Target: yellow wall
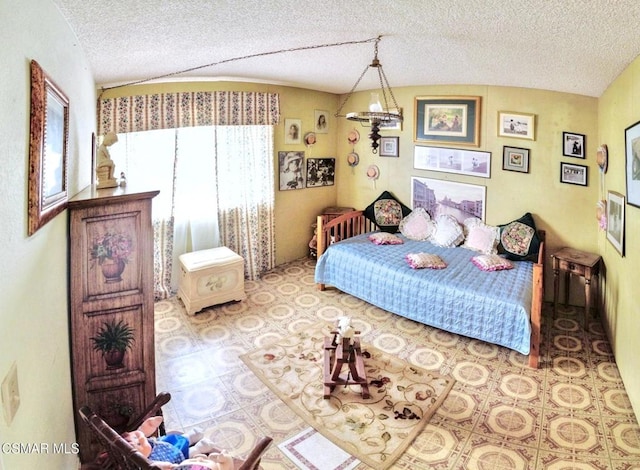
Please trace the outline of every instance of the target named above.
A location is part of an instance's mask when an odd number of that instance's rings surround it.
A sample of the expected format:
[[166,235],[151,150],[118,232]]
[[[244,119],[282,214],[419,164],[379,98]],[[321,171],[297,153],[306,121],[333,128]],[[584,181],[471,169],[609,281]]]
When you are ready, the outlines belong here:
[[[621,256],[606,238],[605,233],[600,233],[598,240],[600,253],[603,257],[606,268],[605,299],[605,311],[604,322],[610,336],[617,363],[636,415],[640,417],[640,374],[637,363],[640,352],[640,303],[633,293],[637,287],[638,268],[640,267],[640,244],[638,238],[640,231],[640,208],[626,204],[625,257]],[[605,179],[605,191],[614,191],[626,196],[625,145],[625,129],[640,120],[640,58],[638,58],[619,76],[603,95],[599,101],[599,142],[607,144],[609,152],[609,164]]]
[[[315,222],[315,217],[323,208],[335,205],[336,199],[336,185],[324,187],[283,191],[279,191],[278,158],[278,151],[305,151],[305,158],[336,157],[335,131],[330,132],[337,127],[337,119],[333,116],[338,105],[338,97],[332,94],[297,88],[237,82],[180,82],[176,83],[153,84],[125,87],[105,91],[101,97],[108,98],[141,94],[186,91],[256,91],[280,93],[280,124],[274,129],[274,167],[276,171],[274,182],[275,192],[275,218],[276,264],[281,264],[307,255],[309,250],[307,245],[312,235],[311,225]],[[317,144],[308,148],[303,144],[296,145],[284,144],[285,128],[285,119],[289,118],[302,120],[302,136],[314,129],[315,110],[329,110],[328,121],[330,134],[317,134]]]
[[77,45],[77,38],[50,0],[31,0],[27,3],[16,0],[2,0],[0,4],[0,28],[2,39],[0,57],[3,91],[0,95],[0,127],[3,137],[0,141],[0,194],[2,262],[0,266],[0,381],[4,378],[13,363],[17,364],[20,398],[20,406],[12,423],[7,423],[0,411],[0,443],[66,445],[69,452],[32,453],[0,452],[0,468],[12,469],[35,468],[68,469],[77,468],[77,458],[70,449],[75,440],[71,390],[68,327],[67,215],[64,211],[31,236],[27,236],[27,187],[30,108],[30,60],[35,59],[68,97],[70,104],[69,141],[69,192],[75,194],[90,182],[91,154],[91,135],[95,130],[95,84],[85,57]]
[[[402,131],[382,131],[382,135],[400,135],[400,159],[383,157],[372,154],[367,136],[371,129],[346,120],[339,121],[338,152],[340,158],[338,178],[338,204],[364,208],[384,190],[389,190],[407,205],[411,204],[410,176],[418,176],[486,186],[486,222],[492,224],[506,223],[528,212],[532,213],[539,227],[547,231],[547,254],[567,245],[593,252],[598,250],[598,228],[595,216],[595,205],[598,199],[598,188],[595,158],[597,146],[597,99],[578,95],[527,89],[481,86],[426,86],[394,89],[394,95],[405,116]],[[463,175],[413,169],[415,123],[414,102],[416,97],[437,96],[481,96],[481,121],[480,146],[466,148],[491,152],[491,177],[487,179]],[[498,111],[511,111],[536,115],[535,141],[497,136]],[[528,174],[502,170],[503,145],[530,149],[530,170]],[[586,134],[586,160],[562,156],[562,131]],[[560,161],[588,166],[588,186],[584,187],[560,182]],[[360,131],[361,139],[354,149],[360,155],[360,164],[351,170],[346,163],[346,155],[352,150],[346,136],[353,127]],[[352,111],[366,109],[370,93],[363,92],[352,96],[345,110]],[[372,163],[380,168],[380,179],[374,183],[366,178],[366,169]],[[552,272],[547,268],[547,299],[552,293]],[[573,302],[583,302],[580,288],[572,288]]]

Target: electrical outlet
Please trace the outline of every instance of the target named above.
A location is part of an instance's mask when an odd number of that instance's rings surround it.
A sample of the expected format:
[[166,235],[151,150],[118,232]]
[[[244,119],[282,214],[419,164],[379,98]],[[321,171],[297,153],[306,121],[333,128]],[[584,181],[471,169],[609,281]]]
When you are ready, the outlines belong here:
[[17,411],[20,404],[20,398],[18,384],[17,364],[14,362],[4,379],[1,386],[1,395],[4,412],[4,415],[7,425],[10,425]]

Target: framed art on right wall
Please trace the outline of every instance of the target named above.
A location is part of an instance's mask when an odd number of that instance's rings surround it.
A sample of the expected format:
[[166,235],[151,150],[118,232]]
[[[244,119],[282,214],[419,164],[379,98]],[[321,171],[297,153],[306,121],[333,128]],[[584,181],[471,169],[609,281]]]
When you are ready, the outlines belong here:
[[626,174],[627,203],[640,208],[640,121],[628,127],[625,131]]
[[614,247],[619,252],[621,256],[624,256],[625,213],[625,199],[623,195],[613,191],[608,191],[607,210],[607,238]]

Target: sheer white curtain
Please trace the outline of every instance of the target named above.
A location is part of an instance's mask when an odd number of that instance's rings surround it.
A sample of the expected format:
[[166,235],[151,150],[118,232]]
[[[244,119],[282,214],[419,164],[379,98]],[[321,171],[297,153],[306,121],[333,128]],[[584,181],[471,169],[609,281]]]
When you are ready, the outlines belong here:
[[251,280],[274,266],[273,215],[273,131],[271,126],[204,126],[120,134],[118,143],[110,149],[118,171],[125,171],[129,184],[161,191],[153,203],[155,298],[165,298],[177,290],[180,272],[178,258],[183,253],[225,245],[245,257],[245,273]]

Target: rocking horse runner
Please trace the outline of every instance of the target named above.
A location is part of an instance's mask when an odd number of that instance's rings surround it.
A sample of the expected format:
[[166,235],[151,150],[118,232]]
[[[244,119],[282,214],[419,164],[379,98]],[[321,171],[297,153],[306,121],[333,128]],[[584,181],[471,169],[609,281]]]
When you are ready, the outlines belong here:
[[[367,379],[361,350],[360,339],[352,337],[360,333],[352,328],[351,323],[350,317],[342,317],[338,319],[337,331],[332,331],[333,338],[325,337],[324,346],[324,399],[328,399],[336,385],[361,385],[363,398],[366,399],[370,398]],[[344,364],[348,364],[347,376],[346,379],[340,376]]]

